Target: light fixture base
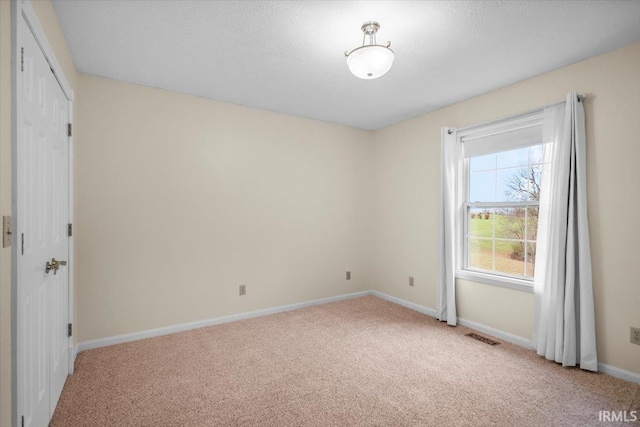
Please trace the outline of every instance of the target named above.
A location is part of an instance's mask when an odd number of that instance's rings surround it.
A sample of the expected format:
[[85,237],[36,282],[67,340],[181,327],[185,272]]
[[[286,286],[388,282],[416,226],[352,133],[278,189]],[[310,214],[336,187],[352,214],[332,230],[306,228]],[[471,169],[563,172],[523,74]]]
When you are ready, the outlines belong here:
[[370,36],[376,34],[380,27],[379,23],[375,21],[369,21],[364,23],[361,27],[361,29],[365,35],[369,35]]

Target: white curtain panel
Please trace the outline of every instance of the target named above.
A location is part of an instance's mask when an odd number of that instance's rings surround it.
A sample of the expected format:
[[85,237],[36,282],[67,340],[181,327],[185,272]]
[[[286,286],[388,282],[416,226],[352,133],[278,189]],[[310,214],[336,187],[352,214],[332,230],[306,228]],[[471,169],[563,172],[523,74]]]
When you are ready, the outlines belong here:
[[459,170],[459,159],[463,157],[458,152],[461,148],[457,141],[456,130],[443,127],[441,141],[442,146],[441,171],[441,204],[439,236],[438,285],[437,315],[439,320],[444,321],[453,326],[457,325],[457,318],[455,301],[456,236],[455,220],[456,214],[456,181]]
[[545,161],[543,167],[538,227],[535,275],[535,307],[532,346],[539,355],[567,366],[577,366],[586,370],[597,371],[594,310],[586,193],[586,148],[584,108],[576,93],[572,92],[567,95],[566,102],[545,108],[543,129],[545,146]]

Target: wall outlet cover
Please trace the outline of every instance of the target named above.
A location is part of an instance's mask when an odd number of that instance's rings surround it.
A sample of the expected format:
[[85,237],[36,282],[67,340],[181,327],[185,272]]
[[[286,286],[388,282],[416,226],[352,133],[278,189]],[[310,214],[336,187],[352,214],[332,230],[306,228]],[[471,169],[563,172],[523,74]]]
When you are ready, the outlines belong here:
[[413,287],[414,285],[414,278],[415,277],[411,276],[409,278],[409,286]]
[[631,343],[635,344],[640,345],[640,328],[631,327],[630,340]]
[[240,285],[239,288],[239,295],[241,296],[246,295],[246,285]]
[[348,271],[346,273],[346,280],[351,280],[351,273],[352,272]]

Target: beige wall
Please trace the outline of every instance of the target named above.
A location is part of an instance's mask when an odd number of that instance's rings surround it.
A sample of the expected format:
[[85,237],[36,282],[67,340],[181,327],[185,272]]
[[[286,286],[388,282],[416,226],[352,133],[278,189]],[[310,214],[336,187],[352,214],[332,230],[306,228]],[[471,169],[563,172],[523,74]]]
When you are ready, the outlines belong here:
[[[371,132],[369,132],[80,74],[77,110],[80,144],[77,148],[77,204],[78,324],[79,342],[368,289],[368,273],[372,168]],[[247,284],[247,296],[238,296],[238,285]],[[352,281],[345,281],[345,271],[352,271]]]
[[[11,23],[10,2],[0,0],[0,215],[11,215],[11,55]],[[0,426],[9,426],[11,422],[11,248],[0,248]],[[52,5],[49,0],[43,1],[32,1],[33,8],[61,67],[72,89],[76,89],[76,82],[77,74]]]
[[[632,45],[442,109],[375,132],[374,139],[375,162],[374,221],[376,248],[372,269],[376,289],[428,307],[436,308],[437,253],[440,168],[440,128],[446,126],[461,127],[525,111],[561,101],[571,89],[591,94],[585,103],[587,123],[588,197],[599,361],[640,374],[640,346],[629,343],[629,327],[640,327],[640,229],[638,222],[640,207],[640,43]],[[460,317],[528,338],[532,333],[533,294],[484,284],[457,281],[457,302]],[[408,276],[416,276],[415,288],[408,287]]]

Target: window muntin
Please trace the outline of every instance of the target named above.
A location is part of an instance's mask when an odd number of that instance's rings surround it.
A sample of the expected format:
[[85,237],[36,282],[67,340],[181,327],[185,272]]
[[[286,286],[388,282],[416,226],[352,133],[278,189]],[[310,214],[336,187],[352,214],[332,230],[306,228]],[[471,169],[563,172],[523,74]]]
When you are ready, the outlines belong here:
[[465,159],[465,172],[466,182],[464,210],[464,262],[463,269],[500,276],[522,279],[531,281],[534,277],[538,210],[543,153],[543,144],[539,144]]

